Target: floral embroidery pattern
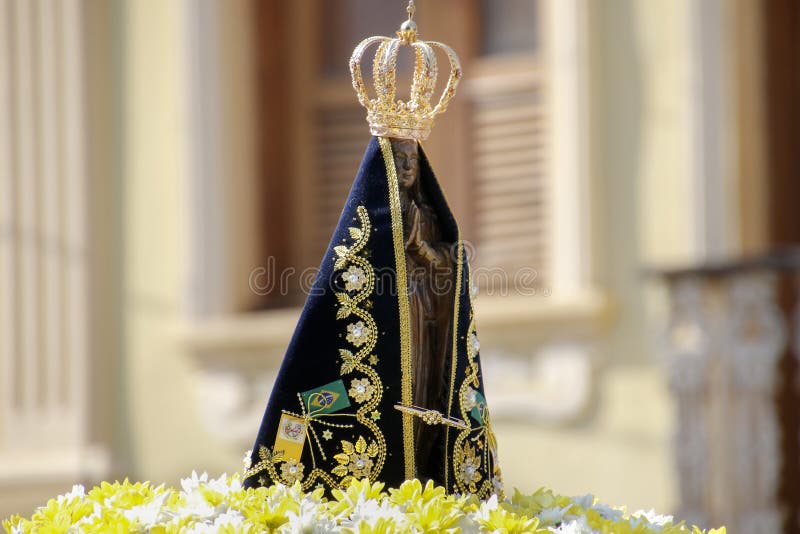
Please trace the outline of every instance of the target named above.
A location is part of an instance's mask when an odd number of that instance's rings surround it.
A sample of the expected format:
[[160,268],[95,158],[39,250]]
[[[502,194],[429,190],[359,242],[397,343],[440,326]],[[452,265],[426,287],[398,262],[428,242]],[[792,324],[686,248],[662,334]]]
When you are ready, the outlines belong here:
[[467,387],[462,397],[462,401],[466,409],[470,410],[476,406],[477,400],[477,391],[471,387]]
[[[382,397],[383,387],[380,377],[373,367],[378,361],[373,352],[377,342],[377,326],[369,310],[371,306],[370,300],[375,286],[375,274],[366,249],[372,230],[367,210],[364,206],[358,206],[356,212],[358,225],[350,226],[348,230],[352,243],[334,246],[334,270],[339,271],[345,290],[334,293],[337,303],[336,320],[350,320],[346,327],[346,339],[353,347],[337,349],[341,363],[340,378],[357,373],[359,375],[352,380],[349,394],[359,405],[354,414],[342,414],[353,418],[367,432],[354,443],[342,440],[342,452],[334,456],[334,466],[317,467],[318,458],[314,456],[315,444],[323,462],[327,460],[323,444],[313,426],[309,425],[311,439],[315,442],[308,447],[312,469],[305,475],[303,463],[286,459],[263,446],[258,447],[258,462],[245,471],[245,478],[253,477],[265,472],[273,482],[291,484],[300,480],[305,491],[322,483],[329,488],[346,487],[353,478],[368,478],[374,482],[378,477],[386,460],[387,452],[386,441],[380,428],[375,421],[381,416],[377,409]],[[337,429],[351,428],[355,425],[339,424],[313,417],[304,410],[302,414],[294,414],[327,427],[320,433],[326,442],[333,439]],[[258,478],[260,484],[267,484],[263,475]]]
[[386,460],[387,451],[385,439],[374,417],[382,396],[382,381],[373,367],[378,361],[373,352],[377,342],[377,326],[369,310],[371,306],[370,298],[374,289],[375,281],[374,271],[366,256],[365,249],[371,230],[366,208],[359,206],[356,211],[362,227],[349,227],[350,237],[356,241],[350,248],[339,246],[333,248],[338,257],[334,268],[345,270],[342,276],[346,291],[335,294],[339,305],[336,315],[337,319],[347,319],[354,315],[357,320],[346,325],[346,340],[358,350],[339,349],[342,377],[356,373],[362,375],[352,379],[348,394],[360,405],[356,412],[356,418],[374,437],[367,446],[367,438],[360,435],[355,444],[342,439],[342,452],[334,456],[338,464],[331,470],[332,474],[343,477],[339,485],[344,486],[354,477],[376,480]]
[[468,350],[470,354],[470,359],[474,358],[479,353],[480,347],[480,343],[477,336],[476,332],[470,332],[468,340]]
[[356,402],[361,403],[369,400],[373,396],[375,389],[368,379],[364,378],[365,379],[354,379],[351,384],[351,387],[348,393]]
[[367,326],[361,321],[349,324],[347,328],[348,333],[346,337],[347,341],[348,341],[357,347],[360,347],[365,344],[369,340],[371,332],[368,326]]
[[[453,467],[455,474],[455,482],[453,490],[460,493],[472,493],[483,499],[492,494],[496,494],[502,497],[502,478],[497,459],[497,442],[490,423],[489,412],[484,408],[481,412],[482,423],[461,431],[454,442],[453,453]],[[471,320],[465,342],[468,361],[464,378],[459,389],[460,410],[464,421],[471,421],[467,414],[477,406],[480,384],[478,365],[476,359],[479,355],[480,345],[475,329],[474,320]]]
[[360,435],[355,445],[343,439],[341,443],[343,452],[334,456],[339,465],[334,468],[332,472],[339,476],[347,476],[350,474],[357,479],[369,477],[374,463],[372,459],[377,456],[379,451],[377,445],[374,441],[367,445],[366,440]]
[[480,472],[481,458],[476,456],[474,448],[467,443],[462,451],[458,469],[458,477],[460,482],[469,488],[470,492],[474,493],[477,491],[476,484],[483,478]]
[[304,465],[300,462],[294,459],[290,459],[281,465],[281,474],[284,480],[289,484],[293,484],[297,481],[301,481],[303,477]]
[[347,291],[360,291],[367,281],[367,278],[362,268],[352,265],[341,276]]

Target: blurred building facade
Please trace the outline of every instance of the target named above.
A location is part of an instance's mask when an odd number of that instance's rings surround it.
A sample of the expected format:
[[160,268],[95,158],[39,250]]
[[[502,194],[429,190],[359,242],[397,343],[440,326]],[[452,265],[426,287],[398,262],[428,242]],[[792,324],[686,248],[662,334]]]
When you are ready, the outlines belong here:
[[[404,2],[391,0],[213,1],[0,0],[0,270],[0,339],[3,343],[0,418],[0,515],[25,510],[73,484],[125,476],[171,482],[194,469],[233,472],[253,439],[270,387],[301,305],[305,268],[317,265],[369,135],[348,79],[347,58],[357,42],[368,35],[392,32],[403,17]],[[784,178],[794,167],[770,149],[770,69],[779,69],[766,37],[782,17],[749,0],[435,0],[418,0],[421,35],[451,44],[462,57],[466,78],[449,112],[440,119],[425,147],[474,251],[473,264],[485,272],[477,307],[489,397],[508,484],[531,490],[546,484],[563,493],[594,492],[608,502],[670,511],[679,505],[679,487],[671,436],[677,425],[661,356],[668,302],[660,285],[645,280],[644,269],[739,256],[798,239],[775,231],[798,220],[773,217],[774,200],[797,190]],[[498,271],[510,275],[503,291],[495,284]],[[776,159],[790,170],[773,171]]]

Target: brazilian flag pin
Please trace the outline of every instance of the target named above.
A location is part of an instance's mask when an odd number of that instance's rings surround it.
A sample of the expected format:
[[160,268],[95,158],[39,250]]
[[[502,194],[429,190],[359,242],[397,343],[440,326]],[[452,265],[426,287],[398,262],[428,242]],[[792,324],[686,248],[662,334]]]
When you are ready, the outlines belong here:
[[304,405],[308,414],[313,415],[331,413],[341,410],[350,406],[350,402],[343,382],[341,379],[325,385],[301,393]]

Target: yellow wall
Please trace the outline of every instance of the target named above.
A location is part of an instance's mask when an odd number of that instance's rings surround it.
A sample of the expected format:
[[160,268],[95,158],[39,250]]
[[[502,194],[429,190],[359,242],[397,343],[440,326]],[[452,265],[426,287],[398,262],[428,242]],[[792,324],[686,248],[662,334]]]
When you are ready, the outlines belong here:
[[672,510],[676,502],[676,482],[671,457],[670,424],[672,413],[662,374],[653,366],[619,366],[606,370],[602,377],[595,411],[589,420],[566,427],[535,426],[501,422],[496,424],[501,464],[507,486],[530,492],[544,485],[567,495],[594,494],[604,502],[615,505],[625,505],[632,509],[655,509],[664,512]]
[[189,131],[187,92],[188,69],[186,3],[155,0],[124,2],[125,45],[124,68],[125,91],[124,112],[124,244],[125,248],[124,311],[125,381],[128,424],[129,472],[138,478],[173,482],[193,469],[221,472],[240,469],[241,451],[225,450],[202,430],[195,410],[194,369],[177,333],[186,316],[189,265],[187,223],[189,215],[188,151]]

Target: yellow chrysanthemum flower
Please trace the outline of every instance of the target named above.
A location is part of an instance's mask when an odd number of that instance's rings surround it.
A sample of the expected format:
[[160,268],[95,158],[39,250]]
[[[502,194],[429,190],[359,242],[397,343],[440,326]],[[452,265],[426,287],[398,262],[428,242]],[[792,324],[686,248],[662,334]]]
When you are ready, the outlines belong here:
[[[383,483],[355,479],[351,471],[362,468],[352,462],[362,457],[371,458],[371,444],[360,438],[354,443],[344,442],[340,465],[347,473],[342,482],[353,481],[344,489],[333,489],[333,499],[326,501],[324,487],[305,493],[298,480],[291,486],[279,485],[255,488],[242,488],[240,475],[211,479],[205,474],[184,479],[180,490],[127,481],[101,484],[86,493],[78,485],[70,493],[50,500],[29,518],[14,515],[1,522],[7,533],[50,532],[149,532],[155,534],[177,534],[191,530],[210,531],[232,534],[247,534],[267,531],[282,532],[306,531],[310,525],[326,524],[325,531],[357,533],[486,531],[508,533],[548,533],[566,527],[572,532],[597,532],[603,534],[706,534],[698,528],[672,522],[671,517],[648,512],[632,513],[600,504],[592,495],[572,498],[558,495],[543,487],[532,494],[515,493],[509,501],[494,496],[484,503],[472,495],[448,495],[444,488],[412,479],[385,493]],[[709,530],[707,534],[725,534],[723,529]]]

